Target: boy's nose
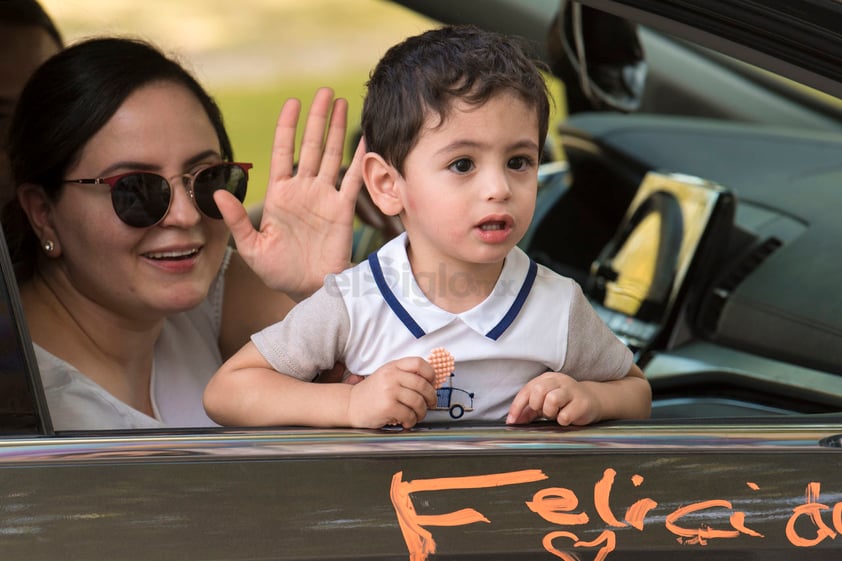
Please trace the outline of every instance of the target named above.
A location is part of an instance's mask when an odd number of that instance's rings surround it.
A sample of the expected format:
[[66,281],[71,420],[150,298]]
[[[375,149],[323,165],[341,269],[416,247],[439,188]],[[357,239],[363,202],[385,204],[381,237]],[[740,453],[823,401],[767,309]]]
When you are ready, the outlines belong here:
[[485,184],[485,195],[488,200],[507,200],[511,195],[511,190],[508,179],[504,173],[490,173]]

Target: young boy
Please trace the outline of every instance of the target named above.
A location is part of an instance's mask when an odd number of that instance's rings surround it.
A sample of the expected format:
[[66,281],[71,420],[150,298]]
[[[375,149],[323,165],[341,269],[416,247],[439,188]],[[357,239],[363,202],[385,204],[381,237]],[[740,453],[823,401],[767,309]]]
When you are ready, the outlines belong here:
[[[458,418],[526,423],[538,418],[555,419],[560,425],[580,425],[613,418],[648,418],[652,391],[630,352],[597,317],[576,283],[534,263],[517,245],[529,226],[536,202],[537,168],[548,126],[549,104],[545,83],[537,67],[512,39],[465,25],[430,31],[408,39],[388,50],[371,75],[361,121],[368,151],[363,164],[364,181],[374,202],[387,216],[399,215],[406,230],[361,264],[338,275],[328,276],[322,289],[293,309],[285,320],[258,333],[218,371],[205,391],[205,406],[211,418],[225,425],[288,425],[378,427]],[[359,383],[310,383],[320,371],[328,369],[342,361]],[[447,365],[447,380],[440,388],[431,364],[423,358],[443,346],[456,362]]]

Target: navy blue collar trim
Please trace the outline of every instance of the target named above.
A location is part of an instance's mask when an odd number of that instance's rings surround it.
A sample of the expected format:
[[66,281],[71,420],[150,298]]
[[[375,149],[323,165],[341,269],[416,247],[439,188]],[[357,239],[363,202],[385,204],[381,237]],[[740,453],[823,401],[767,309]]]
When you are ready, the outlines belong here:
[[491,330],[485,336],[496,341],[513,322],[521,310],[533,285],[537,275],[537,265],[531,258],[526,278],[517,295],[514,302],[500,322]]
[[380,263],[375,252],[370,254],[368,258],[369,264],[376,284],[384,299],[392,310],[410,331],[417,340],[425,335],[425,331],[417,324],[404,307],[403,307],[387,285]]
[[[417,340],[426,334],[409,313],[400,303],[387,284],[377,255],[375,251],[369,255],[368,260],[375,282],[382,296],[391,309]],[[531,258],[526,278],[517,295],[512,305],[498,324],[484,336],[496,341],[513,322],[521,310],[537,276],[537,265]]]

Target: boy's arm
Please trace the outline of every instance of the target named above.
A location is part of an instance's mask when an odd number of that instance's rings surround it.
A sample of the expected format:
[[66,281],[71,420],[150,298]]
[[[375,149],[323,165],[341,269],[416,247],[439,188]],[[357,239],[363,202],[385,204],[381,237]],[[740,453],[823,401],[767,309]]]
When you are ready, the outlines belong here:
[[300,380],[278,372],[272,368],[253,343],[249,342],[220,368],[210,381],[204,393],[204,404],[209,417],[222,425],[257,426],[297,425],[320,427],[342,427],[379,428],[388,424],[397,424],[408,428],[424,418],[427,407],[435,404],[435,391],[431,384],[434,374],[429,364],[419,357],[408,357],[388,363],[356,385],[340,383],[316,383]]
[[623,378],[603,382],[591,381],[580,382],[591,387],[598,398],[601,415],[598,420],[619,419],[644,419],[650,417],[652,396],[651,387],[644,374],[638,366],[633,363],[628,372]]
[[[327,416],[337,414],[343,409],[336,405],[346,399],[351,387],[343,384],[318,384],[302,381],[274,370],[252,342],[248,343],[223,364],[207,385],[204,394],[204,404],[207,414],[216,422],[223,425],[250,426],[264,426],[298,424],[310,424],[316,420],[318,409],[323,409],[325,426],[328,422]],[[321,390],[322,395],[308,395],[309,391]],[[324,404],[317,406],[311,404],[318,403],[317,399],[325,399]],[[298,408],[305,408],[304,414]]]

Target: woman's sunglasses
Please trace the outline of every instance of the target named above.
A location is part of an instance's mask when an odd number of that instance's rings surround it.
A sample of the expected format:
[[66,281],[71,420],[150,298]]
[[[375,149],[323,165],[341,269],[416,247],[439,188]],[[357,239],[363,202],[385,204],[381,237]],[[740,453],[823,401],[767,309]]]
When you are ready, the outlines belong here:
[[[65,183],[82,184],[106,184],[110,186],[112,205],[118,217],[129,226],[143,228],[154,226],[167,216],[173,197],[173,189],[168,180],[162,176],[148,172],[132,172],[105,178],[65,180]],[[242,202],[246,194],[249,169],[253,167],[251,163],[220,163],[202,169],[192,174],[183,174],[184,185],[194,203],[201,212],[210,218],[221,219],[222,215],[213,199],[213,193],[218,190],[226,190]]]

